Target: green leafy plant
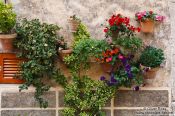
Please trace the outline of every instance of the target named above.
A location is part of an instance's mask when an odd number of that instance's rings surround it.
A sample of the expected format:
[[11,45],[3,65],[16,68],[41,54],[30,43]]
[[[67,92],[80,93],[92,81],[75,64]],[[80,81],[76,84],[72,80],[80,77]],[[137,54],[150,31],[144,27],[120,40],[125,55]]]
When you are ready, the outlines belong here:
[[12,5],[10,4],[4,4],[1,0],[0,2],[0,33],[10,33],[11,32],[13,27],[15,26],[16,20],[16,15],[13,11],[12,9]]
[[127,37],[123,37],[119,38],[114,41],[113,40],[114,45],[119,45],[120,49],[122,50],[123,47],[125,53],[126,52],[129,50],[130,52],[134,52],[138,50],[142,47],[142,40],[139,38],[134,36],[129,38]]
[[73,82],[65,87],[65,98],[64,96],[65,105],[70,108],[68,109],[66,109],[62,112],[64,116],[102,116],[99,114],[102,114],[101,108],[105,105],[106,102],[112,98],[115,93],[116,88],[107,86],[103,81],[96,81],[92,80],[86,76],[83,76],[82,78],[74,76],[73,78]]
[[164,56],[163,50],[150,46],[149,46],[145,48],[140,57],[139,63],[140,63],[145,66],[153,68],[160,66],[160,65],[164,60],[165,59]]
[[132,78],[128,78],[128,76],[127,71],[120,67],[115,73],[114,71],[114,77],[117,81],[117,85],[119,86],[128,87],[132,87],[132,85],[138,85],[138,86],[142,84],[143,82],[143,77],[141,73],[143,72],[138,68],[135,66],[131,66],[131,68]]
[[78,26],[77,30],[75,30],[77,31],[73,33],[74,39],[74,44],[77,44],[75,43],[82,39],[89,39],[90,37],[90,33],[88,31],[86,26],[82,23],[81,22]]
[[65,75],[61,75],[54,65],[54,59],[56,55],[56,43],[58,39],[56,31],[60,29],[58,26],[51,24],[42,23],[37,19],[36,19],[29,21],[27,19],[23,19],[21,23],[18,23],[16,27],[16,31],[19,36],[16,41],[15,45],[19,50],[20,51],[18,55],[21,58],[23,58],[27,60],[21,64],[21,68],[22,72],[21,77],[26,82],[21,86],[20,87],[20,91],[26,89],[31,85],[32,85],[37,88],[36,89],[35,97],[37,101],[39,101],[41,107],[47,107],[48,103],[48,102],[43,99],[42,96],[44,92],[48,91],[50,86],[46,85],[42,79],[46,77],[55,79],[58,82],[64,86],[65,86],[66,80],[64,76]]
[[83,69],[88,69],[89,67],[89,62],[91,57],[98,57],[99,54],[101,54],[101,52],[109,48],[110,46],[103,40],[87,39],[81,39],[80,41],[76,43],[73,49],[73,53],[69,56],[64,59],[65,63],[69,65],[69,66],[72,71],[72,72],[76,72],[76,73]]

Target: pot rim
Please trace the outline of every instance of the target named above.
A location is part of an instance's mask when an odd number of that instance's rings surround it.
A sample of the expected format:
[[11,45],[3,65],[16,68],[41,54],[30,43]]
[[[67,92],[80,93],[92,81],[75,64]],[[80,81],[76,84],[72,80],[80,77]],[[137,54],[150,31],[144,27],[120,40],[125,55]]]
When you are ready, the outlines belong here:
[[12,33],[14,34],[0,34],[0,39],[13,39],[17,37],[17,33]]
[[64,53],[68,54],[73,52],[73,49],[67,49],[65,50],[59,50],[60,53]]

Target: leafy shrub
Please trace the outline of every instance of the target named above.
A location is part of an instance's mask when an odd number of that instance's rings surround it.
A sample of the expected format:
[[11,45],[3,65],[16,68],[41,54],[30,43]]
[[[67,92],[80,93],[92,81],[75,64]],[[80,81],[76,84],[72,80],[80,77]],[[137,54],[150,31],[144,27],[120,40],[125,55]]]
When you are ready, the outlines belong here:
[[[65,114],[69,112],[69,115],[70,116],[93,116],[97,115],[102,114],[101,108],[105,105],[106,102],[112,98],[115,93],[116,88],[114,87],[110,87],[105,83],[102,81],[96,81],[92,80],[86,76],[82,77],[82,78],[74,76],[73,78],[73,82],[70,84],[66,86],[65,91],[65,98],[64,96],[65,105],[69,107],[71,109],[67,109],[63,110],[63,114]],[[64,115],[64,116],[68,116],[68,115]],[[70,114],[71,112],[71,115]]]
[[25,82],[21,87],[20,85],[20,90],[27,89],[31,85],[32,85],[37,88],[36,89],[35,97],[39,102],[42,108],[43,107],[47,107],[48,103],[42,99],[41,95],[45,94],[43,93],[49,90],[49,86],[45,84],[44,83],[42,79],[45,77],[53,78],[60,82],[64,87],[66,81],[63,75],[61,75],[59,71],[55,68],[54,63],[54,59],[56,55],[56,43],[58,39],[57,36],[56,31],[60,29],[58,26],[50,24],[43,23],[40,23],[38,19],[36,19],[29,21],[25,19],[20,22],[22,23],[17,24],[16,31],[18,33],[19,37],[16,41],[15,46],[19,49],[20,53],[18,55],[19,57],[27,59],[28,60],[21,64],[22,73],[21,76],[25,81]]
[[10,33],[16,22],[16,15],[12,10],[12,5],[10,4],[4,4],[4,3],[0,1],[0,33]]
[[163,61],[165,59],[164,56],[163,50],[150,46],[149,46],[145,48],[140,57],[140,58],[139,62],[143,65],[145,66],[154,68],[160,66],[160,65]]

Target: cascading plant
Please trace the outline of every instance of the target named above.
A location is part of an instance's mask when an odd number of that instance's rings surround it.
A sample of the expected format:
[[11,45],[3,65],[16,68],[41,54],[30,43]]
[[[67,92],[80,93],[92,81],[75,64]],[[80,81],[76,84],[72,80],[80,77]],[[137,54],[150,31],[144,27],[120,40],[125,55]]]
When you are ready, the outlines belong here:
[[19,50],[18,57],[26,59],[21,65],[21,71],[22,69],[21,78],[25,81],[24,84],[19,87],[20,91],[25,89],[29,89],[27,88],[32,85],[36,87],[35,98],[40,104],[40,106],[45,108],[48,106],[48,102],[43,99],[42,95],[49,90],[50,86],[46,84],[43,80],[43,78],[54,78],[59,84],[59,82],[64,86],[65,86],[66,80],[65,78],[54,65],[55,61],[54,61],[56,54],[56,43],[58,39],[57,32],[57,31],[61,28],[57,26],[52,24],[40,23],[41,22],[37,19],[32,20],[28,21],[27,19],[23,19],[21,22],[16,25],[16,31],[18,35],[18,37],[15,43],[15,45]]

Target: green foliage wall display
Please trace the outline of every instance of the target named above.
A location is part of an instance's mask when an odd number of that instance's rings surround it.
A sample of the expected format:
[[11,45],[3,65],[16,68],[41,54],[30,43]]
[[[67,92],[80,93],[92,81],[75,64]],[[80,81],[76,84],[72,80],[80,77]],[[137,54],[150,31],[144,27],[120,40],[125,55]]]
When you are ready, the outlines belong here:
[[10,4],[5,4],[0,0],[0,33],[10,33],[16,22],[16,15],[12,10],[12,5]]
[[36,87],[36,91],[35,96],[36,100],[39,101],[41,107],[47,107],[48,103],[41,97],[44,93],[45,92],[49,90],[49,86],[44,84],[43,80],[41,80],[45,77],[54,78],[58,82],[60,82],[64,87],[66,82],[66,81],[64,76],[60,74],[59,70],[56,69],[54,65],[54,59],[56,55],[56,43],[58,39],[56,32],[56,31],[60,29],[58,26],[50,24],[51,25],[44,23],[40,23],[38,19],[36,19],[29,21],[25,19],[20,23],[16,25],[16,32],[17,32],[19,36],[16,41],[15,45],[19,50],[20,51],[18,55],[19,57],[24,58],[27,60],[21,64],[22,72],[21,78],[25,80],[25,82],[21,87],[20,85],[20,90],[28,89],[29,86],[32,85]]

